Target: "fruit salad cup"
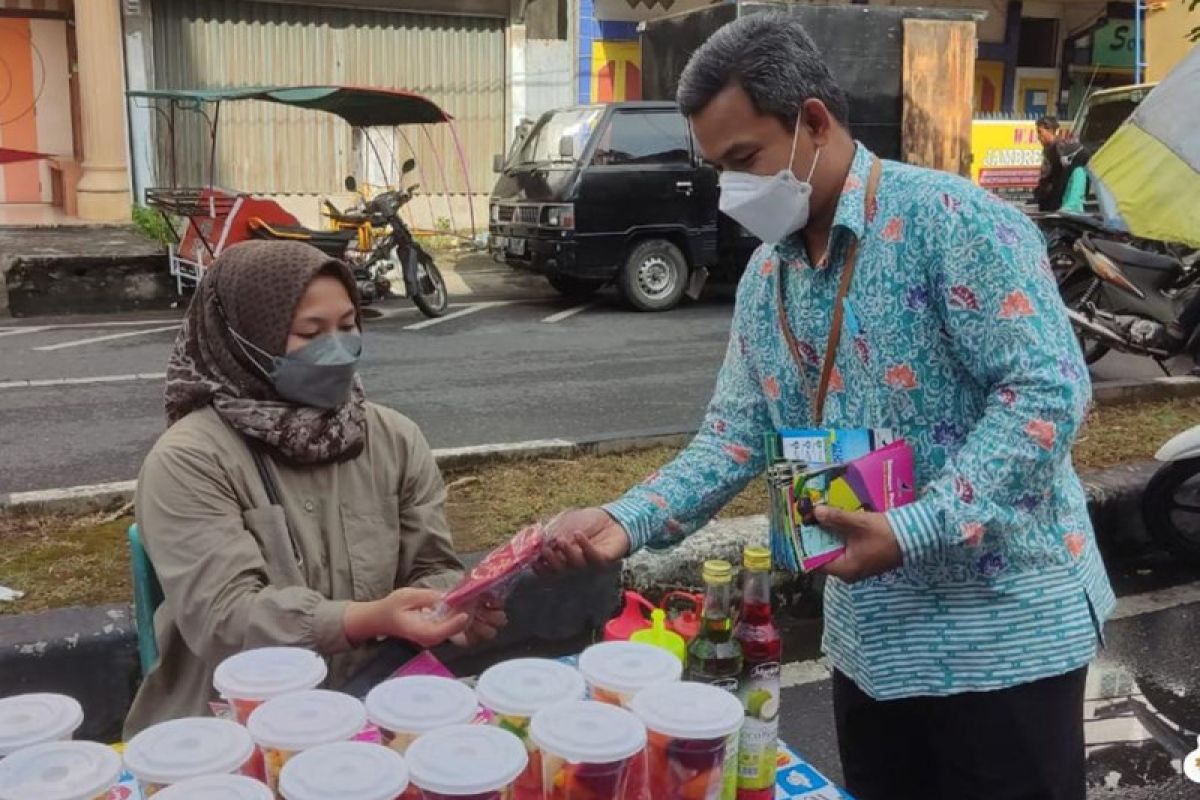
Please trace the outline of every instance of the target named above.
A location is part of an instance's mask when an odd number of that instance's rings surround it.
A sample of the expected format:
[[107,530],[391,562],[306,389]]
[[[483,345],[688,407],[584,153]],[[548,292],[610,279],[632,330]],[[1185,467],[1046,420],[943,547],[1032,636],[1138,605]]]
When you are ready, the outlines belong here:
[[121,773],[121,759],[113,749],[93,742],[58,741],[34,745],[14,753],[0,762],[0,800],[105,800],[109,791],[117,782]]
[[476,725],[463,725],[444,728],[425,734],[417,739],[409,749],[407,757],[410,779],[420,792],[421,800],[513,800],[515,780],[526,770],[529,760],[526,746],[514,735],[498,728]]
[[542,709],[565,702],[584,699],[586,691],[585,682],[577,670],[560,662],[544,659],[529,658],[511,660],[495,665],[481,674],[476,687],[477,696],[483,707],[494,714],[492,724],[516,736],[524,743],[529,754],[529,765],[518,779],[514,788],[515,800],[543,800],[542,766],[540,752],[529,738],[528,731],[532,716]]
[[155,796],[155,800],[222,800],[273,800],[274,796],[270,789],[259,781],[243,775],[216,775],[191,779],[165,788]]
[[81,706],[74,698],[62,694],[42,693],[33,693],[12,696],[0,699],[0,759],[18,750],[38,744],[69,740],[82,723],[84,716]]
[[642,689],[659,684],[680,681],[683,664],[668,651],[649,645],[625,641],[612,641],[596,644],[584,650],[579,659],[579,670],[586,681],[591,699],[627,708],[635,695]]
[[402,796],[409,784],[408,770],[403,757],[392,749],[368,742],[348,741],[315,747],[297,755],[286,763],[280,775],[279,792],[285,800],[394,800]]
[[265,701],[281,695],[318,688],[325,679],[328,670],[324,659],[312,651],[294,647],[265,647],[244,651],[227,658],[218,665],[214,673],[213,684],[219,695],[229,703],[239,723],[246,725],[252,712]]
[[324,690],[309,690],[279,696],[267,701],[251,714],[247,727],[251,736],[263,754],[267,786],[277,790],[280,773],[286,763],[296,754],[322,745],[351,740],[366,726],[366,713],[362,701],[345,694]]
[[151,797],[166,787],[193,778],[211,775],[243,773],[248,769],[254,749],[250,736],[242,726],[228,720],[195,717],[166,721],[147,728],[132,738],[124,749],[125,767],[138,781],[143,797]]
[[[479,705],[474,690],[460,682],[449,678],[433,676],[412,676],[389,679],[379,684],[367,695],[365,702],[369,721],[379,728],[382,743],[401,754],[405,754],[412,742],[422,734],[451,725],[471,724],[479,712]],[[405,800],[414,800],[419,797],[418,791],[411,785],[404,795]]]
[[[285,694],[318,688],[327,676],[327,665],[323,658],[313,651],[292,647],[264,647],[244,651],[227,658],[218,665],[214,673],[213,684],[216,691],[230,706],[237,721],[243,725],[247,724],[251,714],[266,700]],[[265,769],[260,751],[256,750],[249,773],[260,780],[265,780]]]
[[648,796],[654,800],[732,800],[736,793],[737,738],[744,719],[744,710],[738,698],[730,692],[705,684],[681,682],[650,687],[639,692],[631,702],[631,709],[647,727]]
[[634,714],[612,705],[591,701],[571,701],[541,710],[533,716],[530,726],[530,737],[541,754],[545,800],[616,800],[625,796],[629,778],[644,752],[646,737],[645,727]]

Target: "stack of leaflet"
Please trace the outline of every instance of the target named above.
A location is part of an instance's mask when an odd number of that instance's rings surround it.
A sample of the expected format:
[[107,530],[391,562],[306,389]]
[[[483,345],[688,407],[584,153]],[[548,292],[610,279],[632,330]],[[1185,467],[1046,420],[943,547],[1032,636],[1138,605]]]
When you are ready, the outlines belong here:
[[903,439],[896,439],[886,430],[848,429],[787,429],[765,436],[772,557],[778,568],[791,572],[811,571],[837,558],[844,550],[841,539],[817,525],[812,512],[816,505],[825,504],[851,511],[865,510],[882,512],[910,503],[915,499],[912,450]]

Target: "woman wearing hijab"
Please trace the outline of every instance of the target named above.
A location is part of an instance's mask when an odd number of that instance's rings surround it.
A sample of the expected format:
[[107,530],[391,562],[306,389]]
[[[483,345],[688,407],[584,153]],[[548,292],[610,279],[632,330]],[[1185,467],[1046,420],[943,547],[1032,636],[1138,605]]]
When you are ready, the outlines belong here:
[[342,682],[371,655],[362,645],[385,636],[431,647],[449,638],[489,638],[504,621],[500,611],[436,620],[428,612],[461,575],[443,511],[445,488],[429,446],[416,425],[398,413],[366,401],[356,370],[361,344],[356,286],[346,265],[301,242],[248,242],[231,247],[208,269],[187,312],[168,365],[165,398],[168,427],[146,458],[137,484],[136,509],[141,535],[166,595],[154,621],[161,658],[142,684],[126,722],[127,737],[159,720],[207,713],[214,669],[223,658],[247,648],[284,644],[312,649],[329,658],[331,686]]

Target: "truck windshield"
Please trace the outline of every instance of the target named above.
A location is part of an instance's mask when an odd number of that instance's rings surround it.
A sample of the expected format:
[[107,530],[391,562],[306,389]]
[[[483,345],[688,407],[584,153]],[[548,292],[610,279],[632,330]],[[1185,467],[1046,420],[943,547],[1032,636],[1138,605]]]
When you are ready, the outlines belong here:
[[[589,137],[595,129],[601,114],[601,108],[580,108],[555,112],[542,118],[526,139],[516,160],[518,164],[577,161],[582,155]],[[560,156],[560,141],[565,135],[574,138],[574,159],[565,159]]]
[[1094,97],[1084,110],[1076,134],[1077,140],[1094,154],[1131,115],[1148,93],[1147,89],[1138,89],[1105,97]]

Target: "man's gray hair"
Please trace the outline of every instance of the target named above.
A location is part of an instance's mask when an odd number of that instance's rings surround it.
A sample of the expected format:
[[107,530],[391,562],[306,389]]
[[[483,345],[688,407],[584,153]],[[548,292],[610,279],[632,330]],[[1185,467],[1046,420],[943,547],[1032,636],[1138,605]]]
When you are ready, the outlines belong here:
[[800,106],[808,99],[820,99],[835,119],[844,125],[849,123],[848,105],[844,92],[834,80],[814,42],[796,16],[785,12],[749,14],[723,26],[692,54],[682,74],[677,92],[677,101],[683,114],[690,117],[702,111],[721,90],[735,83],[744,90],[758,112],[775,116],[789,129],[795,126]]

